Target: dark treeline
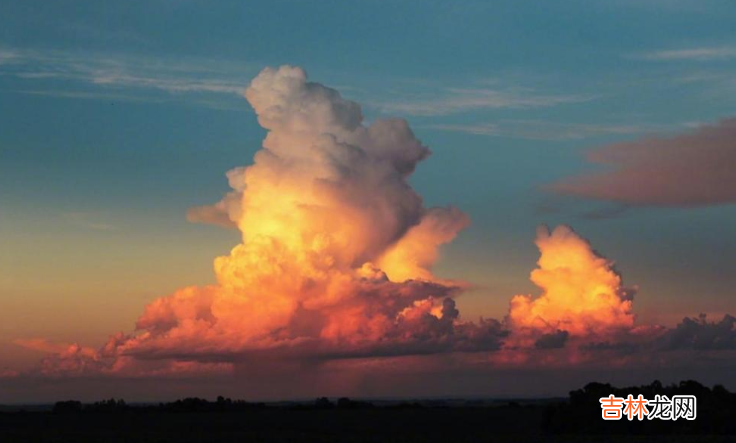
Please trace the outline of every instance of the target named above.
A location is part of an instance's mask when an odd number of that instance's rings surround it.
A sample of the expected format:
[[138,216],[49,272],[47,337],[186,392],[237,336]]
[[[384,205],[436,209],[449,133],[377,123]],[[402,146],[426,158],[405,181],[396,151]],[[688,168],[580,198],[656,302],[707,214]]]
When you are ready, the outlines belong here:
[[[267,408],[312,409],[324,410],[335,409],[359,409],[374,408],[373,404],[369,402],[352,400],[345,397],[332,401],[325,397],[318,398],[314,402],[290,403],[268,405],[262,402],[249,402],[242,400],[235,400],[219,396],[215,402],[200,398],[186,398],[167,403],[151,404],[139,404],[131,405],[120,399],[110,399],[87,404],[75,400],[61,401],[54,404],[52,412],[57,413],[113,413],[137,411],[186,412],[233,412]],[[417,408],[422,406],[417,403],[401,402],[387,407],[400,408]]]
[[[693,381],[685,381],[678,384],[665,386],[657,382],[644,386],[617,388],[607,384],[591,383],[581,389],[572,391],[567,399],[501,401],[497,400],[460,400],[378,401],[372,402],[324,398],[303,402],[260,403],[219,397],[215,401],[198,398],[188,398],[160,404],[131,404],[117,398],[91,403],[65,401],[56,403],[51,410],[17,408],[12,412],[0,412],[0,443],[119,443],[142,442],[194,443],[269,442],[312,443],[317,442],[348,443],[422,442],[426,443],[529,442],[639,442],[644,443],[703,442],[717,443],[733,441],[736,434],[736,395],[721,386],[709,388]],[[642,395],[650,401],[656,395],[695,395],[697,399],[697,420],[635,420],[603,421],[599,398],[611,395],[622,397]]]
[[[719,385],[710,388],[694,381],[683,381],[678,384],[666,385],[656,381],[648,385],[617,388],[609,384],[591,383],[581,389],[570,392],[569,399],[528,401],[454,401],[430,400],[414,402],[368,402],[341,398],[336,400],[322,397],[310,402],[275,403],[265,404],[219,397],[214,401],[197,398],[187,398],[168,403],[131,405],[122,400],[113,399],[87,404],[75,400],[55,403],[52,413],[61,417],[78,416],[81,423],[94,421],[93,417],[153,417],[176,416],[181,415],[218,417],[222,411],[252,423],[261,422],[266,417],[276,420],[292,421],[297,428],[303,420],[318,428],[323,424],[316,424],[306,417],[322,416],[316,423],[324,423],[326,433],[337,420],[345,423],[346,417],[357,420],[363,416],[388,423],[397,430],[411,433],[413,424],[406,417],[424,417],[436,423],[441,414],[449,414],[467,425],[475,420],[480,420],[473,432],[501,433],[505,426],[511,428],[529,421],[526,431],[549,436],[593,435],[638,436],[697,436],[736,436],[736,395]],[[695,395],[697,399],[697,419],[690,421],[681,418],[675,421],[655,419],[629,420],[625,417],[617,421],[602,421],[600,399],[610,395],[625,398],[630,394],[635,398],[640,394],[651,401],[656,396]],[[483,418],[501,420],[493,429],[482,428]],[[353,430],[340,428],[339,432],[353,432]]]
[[56,402],[51,412],[58,413],[78,413],[82,412],[97,413],[115,413],[135,411],[202,412],[242,411],[265,407],[264,403],[253,403],[240,400],[234,400],[220,396],[214,402],[199,398],[186,398],[167,403],[151,404],[139,404],[131,405],[120,399],[110,399],[88,404],[75,400]]
[[[600,418],[601,414],[599,399],[612,394],[618,397],[626,397],[630,394],[636,397],[641,393],[645,399],[652,399],[657,395],[665,395],[671,398],[675,395],[693,395],[697,396],[698,423],[714,422],[720,417],[736,417],[736,393],[732,393],[720,384],[710,388],[691,380],[664,386],[659,380],[647,385],[618,388],[611,385],[593,382],[578,390],[571,391],[567,400],[545,402],[548,420],[546,425],[552,430],[568,430],[598,423],[605,425]],[[153,404],[129,404],[121,399],[110,399],[87,404],[74,400],[56,402],[53,408],[53,413],[98,412],[112,413],[139,410],[170,412],[201,412],[244,411],[269,408],[284,409],[311,410],[388,408],[395,409],[407,409],[449,407],[449,403],[441,400],[384,402],[379,405],[366,401],[356,401],[345,397],[334,400],[322,396],[311,402],[292,402],[276,403],[250,402],[243,400],[235,400],[220,396],[214,401],[194,397],[177,400],[173,402]],[[466,401],[462,402],[455,401],[452,407],[469,408],[506,406],[514,408],[522,406],[517,401],[501,402]],[[526,402],[526,407],[542,407],[540,402]],[[687,420],[681,420],[685,426]]]
[[[620,388],[613,387],[609,384],[590,383],[581,389],[570,392],[569,401],[546,406],[544,426],[546,432],[556,434],[623,434],[644,435],[689,434],[728,435],[736,434],[736,393],[731,393],[724,386],[716,385],[711,389],[695,381],[690,380],[666,386],[657,380],[648,385]],[[645,399],[652,400],[657,395],[665,395],[670,399],[676,395],[695,395],[697,399],[697,418],[693,420],[679,419],[675,421],[655,419],[634,420],[630,421],[625,417],[615,421],[604,421],[601,417],[600,398],[611,395],[624,398],[631,394],[635,399],[640,393]]]

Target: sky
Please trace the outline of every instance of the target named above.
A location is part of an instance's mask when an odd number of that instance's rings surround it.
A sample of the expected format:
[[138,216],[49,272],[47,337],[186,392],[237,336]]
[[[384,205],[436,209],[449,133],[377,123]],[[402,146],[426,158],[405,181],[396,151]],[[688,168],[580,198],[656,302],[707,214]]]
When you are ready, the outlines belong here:
[[[121,395],[115,382],[138,399],[174,398],[185,392],[213,396],[225,389],[257,398],[283,398],[324,393],[363,395],[557,395],[577,386],[567,350],[637,344],[642,350],[687,333],[693,349],[671,351],[662,360],[679,362],[670,373],[629,353],[620,359],[632,379],[589,362],[573,367],[589,378],[649,382],[653,378],[693,377],[736,388],[733,323],[736,250],[736,121],[732,119],[736,105],[736,5],[729,1],[675,0],[389,2],[83,1],[48,1],[0,2],[0,373],[0,401],[50,400],[62,395]],[[410,311],[391,312],[392,326],[362,328],[360,342],[331,320],[348,308],[280,285],[262,297],[286,303],[260,313],[277,324],[255,321],[256,307],[231,307],[234,288],[270,288],[274,275],[262,269],[277,250],[253,245],[255,233],[281,241],[295,256],[291,275],[305,276],[304,259],[330,294],[332,281],[348,281],[349,293],[411,294]],[[563,248],[574,248],[581,271],[611,298],[604,319],[593,309],[572,319],[554,306],[572,302],[543,274],[568,257]],[[212,301],[216,322],[202,330],[186,326],[175,299]],[[294,326],[302,311],[316,310],[327,324],[313,344],[299,341],[313,324]],[[318,251],[335,262],[317,265],[299,254],[318,246],[293,243],[292,232],[328,243]],[[263,159],[248,173],[224,174],[272,151],[292,164],[275,166]],[[256,259],[220,266],[236,244]],[[133,336],[118,339],[113,357],[98,350],[118,330]],[[418,340],[412,312],[430,323],[429,339]],[[179,365],[169,378],[170,367],[138,368],[129,359]],[[389,309],[365,302],[355,321]],[[542,370],[561,381],[556,387],[532,382]],[[331,190],[304,191],[323,179],[342,184]],[[303,209],[307,204],[330,209],[327,219]],[[244,203],[209,206],[228,193]],[[549,353],[549,368],[527,347]],[[297,214],[286,224],[276,204]],[[532,302],[537,297],[550,297],[552,309]],[[690,367],[693,354],[713,362]],[[290,330],[288,346],[274,331]],[[302,154],[315,145],[320,161]],[[384,272],[387,280],[363,274],[369,272]],[[528,318],[548,320],[544,329]],[[277,183],[289,192],[271,194]],[[265,380],[256,388],[242,380]],[[261,325],[245,331],[240,323]]]

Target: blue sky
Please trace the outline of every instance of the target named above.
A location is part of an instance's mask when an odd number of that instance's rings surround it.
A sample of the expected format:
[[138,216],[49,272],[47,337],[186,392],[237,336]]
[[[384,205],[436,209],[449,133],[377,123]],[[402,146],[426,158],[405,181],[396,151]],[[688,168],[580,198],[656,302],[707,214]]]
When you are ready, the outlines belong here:
[[[584,160],[585,151],[615,142],[635,140],[652,134],[675,135],[733,115],[736,104],[736,3],[725,1],[422,1],[217,2],[156,0],[152,1],[0,1],[0,311],[2,339],[25,333],[28,317],[57,318],[41,333],[62,339],[81,334],[94,343],[115,327],[128,330],[144,303],[183,284],[211,282],[211,257],[225,253],[237,242],[237,233],[187,222],[186,209],[216,201],[227,188],[224,171],[249,162],[265,134],[240,92],[263,67],[290,64],[304,67],[312,80],[336,88],[345,96],[362,104],[367,120],[389,115],[406,118],[419,138],[435,152],[416,172],[412,182],[429,204],[454,204],[470,215],[473,225],[446,249],[438,273],[474,282],[478,287],[458,302],[469,315],[502,316],[511,294],[536,292],[527,279],[538,254],[532,242],[536,225],[569,223],[605,255],[615,259],[627,283],[641,286],[635,310],[648,319],[671,324],[684,315],[733,311],[736,209],[731,205],[690,208],[632,208],[619,214],[615,204],[555,196],[540,189],[544,184],[594,168]],[[106,313],[78,320],[77,309],[93,303]],[[75,331],[53,327],[73,320],[79,323]],[[592,211],[612,214],[602,218],[585,216]]]

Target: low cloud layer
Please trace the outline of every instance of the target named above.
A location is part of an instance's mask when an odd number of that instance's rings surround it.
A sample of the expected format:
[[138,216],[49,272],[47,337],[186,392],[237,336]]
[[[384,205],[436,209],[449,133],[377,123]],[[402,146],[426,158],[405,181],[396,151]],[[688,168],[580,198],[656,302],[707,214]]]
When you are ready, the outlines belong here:
[[614,144],[588,153],[589,162],[603,165],[605,170],[567,178],[548,186],[552,192],[585,198],[611,201],[629,205],[683,207],[728,204],[736,202],[736,174],[733,167],[736,162],[736,119],[730,118],[711,125],[705,125],[693,132],[672,137],[647,138],[632,142]]
[[664,334],[661,339],[661,345],[667,349],[728,350],[736,350],[736,318],[730,315],[726,315],[719,321],[709,322],[704,314],[702,314],[696,318],[686,318],[673,329]]

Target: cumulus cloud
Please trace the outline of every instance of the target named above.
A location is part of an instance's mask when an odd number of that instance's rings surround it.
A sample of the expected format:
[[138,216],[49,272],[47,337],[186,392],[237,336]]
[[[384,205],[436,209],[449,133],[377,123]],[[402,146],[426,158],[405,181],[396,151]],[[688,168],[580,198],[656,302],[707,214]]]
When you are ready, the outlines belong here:
[[562,330],[558,330],[553,333],[542,334],[535,342],[535,347],[538,349],[550,349],[563,348],[565,345],[569,337],[569,332]]
[[268,133],[252,165],[231,170],[227,175],[232,191],[214,205],[195,208],[188,215],[191,220],[236,227],[242,232],[242,242],[213,263],[218,284],[201,287],[186,287],[150,303],[136,323],[137,334],[119,337],[100,352],[58,352],[57,365],[85,369],[100,361],[105,372],[125,369],[132,359],[144,361],[234,362],[256,356],[274,358],[329,358],[374,355],[426,354],[461,347],[468,349],[497,348],[495,322],[463,327],[453,299],[463,284],[436,278],[430,269],[438,258],[438,247],[452,240],[468,223],[467,216],[454,207],[427,208],[407,181],[417,165],[431,154],[403,120],[383,119],[364,126],[361,106],[342,97],[336,90],[309,81],[303,69],[286,66],[264,69],[243,93]]
[[231,170],[226,173],[229,185],[233,190],[227,193],[222,200],[212,205],[207,205],[190,208],[187,212],[187,217],[188,221],[195,223],[211,224],[223,227],[237,229],[237,223],[242,214],[242,206],[243,192],[245,189],[245,183],[243,177],[245,171],[245,167],[239,167]]
[[716,124],[702,126],[694,132],[671,137],[647,138],[632,142],[613,144],[592,152],[587,156],[590,162],[607,166],[608,170],[567,178],[548,186],[551,191],[579,197],[612,201],[630,205],[641,205],[683,207],[736,203],[736,177],[732,165],[736,163],[736,119],[724,119]]
[[720,321],[714,322],[709,322],[705,314],[701,314],[699,317],[695,318],[686,317],[674,328],[663,335],[660,340],[661,346],[668,350],[681,349],[712,350],[736,350],[736,318],[730,315],[725,315]]
[[635,289],[625,287],[612,262],[595,252],[588,241],[576,234],[570,227],[562,225],[551,231],[545,226],[538,228],[536,244],[540,251],[538,266],[531,274],[531,280],[543,290],[536,299],[529,295],[516,295],[511,300],[507,320],[513,332],[511,342],[524,344],[530,342],[546,344],[563,342],[561,331],[576,338],[597,339],[606,338],[623,330],[632,329],[634,322],[632,302]]
[[[267,134],[252,164],[226,173],[231,189],[218,203],[190,210],[189,219],[237,228],[242,238],[229,254],[214,259],[215,285],[183,287],[146,305],[133,334],[116,333],[99,349],[35,339],[18,341],[20,345],[49,354],[33,372],[45,376],[108,375],[134,377],[235,373],[243,368],[278,367],[361,359],[370,360],[439,354],[490,355],[494,357],[461,360],[506,365],[523,364],[530,361],[564,364],[580,361],[584,353],[617,348],[623,344],[649,342],[663,335],[660,329],[635,326],[632,305],[634,290],[624,285],[612,262],[594,251],[589,242],[566,226],[538,228],[536,242],[541,256],[530,278],[542,290],[539,296],[517,295],[511,299],[508,315],[503,320],[483,319],[473,322],[463,318],[454,300],[467,284],[434,276],[432,269],[439,257],[439,250],[469,224],[469,218],[456,207],[427,207],[408,181],[418,164],[431,154],[402,119],[386,119],[364,124],[360,106],[321,84],[308,81],[306,73],[298,67],[265,68],[244,92]],[[733,328],[733,317],[723,326],[689,323],[672,331],[670,341],[681,342],[699,328],[709,332],[696,333],[722,348],[724,327]]]

